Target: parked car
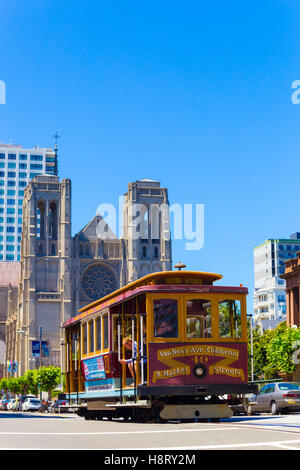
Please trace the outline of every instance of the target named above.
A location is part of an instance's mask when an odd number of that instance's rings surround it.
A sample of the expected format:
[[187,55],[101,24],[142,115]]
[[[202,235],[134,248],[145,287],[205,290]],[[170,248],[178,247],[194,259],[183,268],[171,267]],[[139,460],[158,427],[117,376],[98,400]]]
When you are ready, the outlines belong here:
[[29,398],[35,398],[35,396],[30,394],[26,395],[20,397],[22,398],[19,398],[17,403],[16,404],[16,411],[22,411],[22,406],[26,399]]
[[7,404],[6,410],[7,409],[8,411],[12,411],[13,409],[14,403],[17,401],[14,399],[10,399]]
[[22,405],[21,406],[21,410],[24,411],[35,411],[39,410],[41,406],[41,402],[39,399],[35,398],[26,398],[26,399]]
[[55,400],[51,407],[51,412],[54,413],[60,413],[60,407],[63,406],[67,405],[70,403],[66,400]]
[[252,415],[257,412],[271,412],[273,416],[281,413],[285,413],[291,410],[296,411],[300,410],[300,383],[274,382],[275,383],[270,383],[261,388],[257,395],[248,396],[247,413],[248,416]]

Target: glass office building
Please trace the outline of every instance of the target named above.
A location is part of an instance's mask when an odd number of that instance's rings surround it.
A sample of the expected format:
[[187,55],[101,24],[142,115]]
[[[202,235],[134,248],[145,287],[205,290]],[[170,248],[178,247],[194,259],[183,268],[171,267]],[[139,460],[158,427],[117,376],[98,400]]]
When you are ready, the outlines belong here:
[[22,212],[24,191],[28,183],[37,175],[57,175],[57,155],[56,151],[52,149],[35,147],[31,149],[24,149],[21,145],[5,144],[0,144],[0,261],[20,261],[20,252],[22,228]]
[[285,266],[284,262],[288,259],[295,258],[300,250],[300,233],[296,232],[287,239],[269,239],[254,249],[254,277],[255,281],[254,300],[253,311],[254,309],[254,322],[260,324],[264,330],[264,325],[268,325],[275,329],[278,323],[286,320],[286,293],[285,288],[286,284],[285,280],[279,277],[285,272]]

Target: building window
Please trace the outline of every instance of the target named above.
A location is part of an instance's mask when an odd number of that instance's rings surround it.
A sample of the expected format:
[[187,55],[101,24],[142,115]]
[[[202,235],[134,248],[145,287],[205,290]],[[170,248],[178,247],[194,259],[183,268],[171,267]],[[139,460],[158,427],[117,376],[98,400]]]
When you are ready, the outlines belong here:
[[25,163],[19,163],[19,169],[27,169],[27,164]]
[[43,155],[30,155],[30,160],[33,161],[42,161],[43,159]]
[[42,170],[43,166],[42,164],[30,164],[30,169],[35,170]]
[[19,160],[27,160],[27,154],[19,154]]
[[8,154],[8,159],[11,160],[16,160],[16,154]]

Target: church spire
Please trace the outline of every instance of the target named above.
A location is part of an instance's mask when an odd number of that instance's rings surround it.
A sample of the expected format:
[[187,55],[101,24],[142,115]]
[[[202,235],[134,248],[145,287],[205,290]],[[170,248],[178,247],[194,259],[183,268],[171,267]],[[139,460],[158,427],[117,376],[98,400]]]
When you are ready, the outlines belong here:
[[56,133],[52,136],[55,140],[55,144],[54,148],[55,154],[55,168],[54,172],[55,176],[58,176],[58,143],[57,145],[58,138],[62,137],[58,135],[57,130]]

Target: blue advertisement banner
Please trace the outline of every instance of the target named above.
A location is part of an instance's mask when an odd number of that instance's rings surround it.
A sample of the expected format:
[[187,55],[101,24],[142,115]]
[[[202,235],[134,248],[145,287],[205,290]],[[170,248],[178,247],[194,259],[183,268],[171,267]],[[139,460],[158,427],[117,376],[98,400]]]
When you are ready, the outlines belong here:
[[[39,357],[40,355],[40,342],[38,341],[32,341],[32,357]],[[48,357],[49,355],[49,351],[48,342],[46,341],[42,341],[41,344],[42,353],[42,357]]]
[[99,356],[97,357],[82,360],[84,376],[86,381],[106,378],[103,356]]

